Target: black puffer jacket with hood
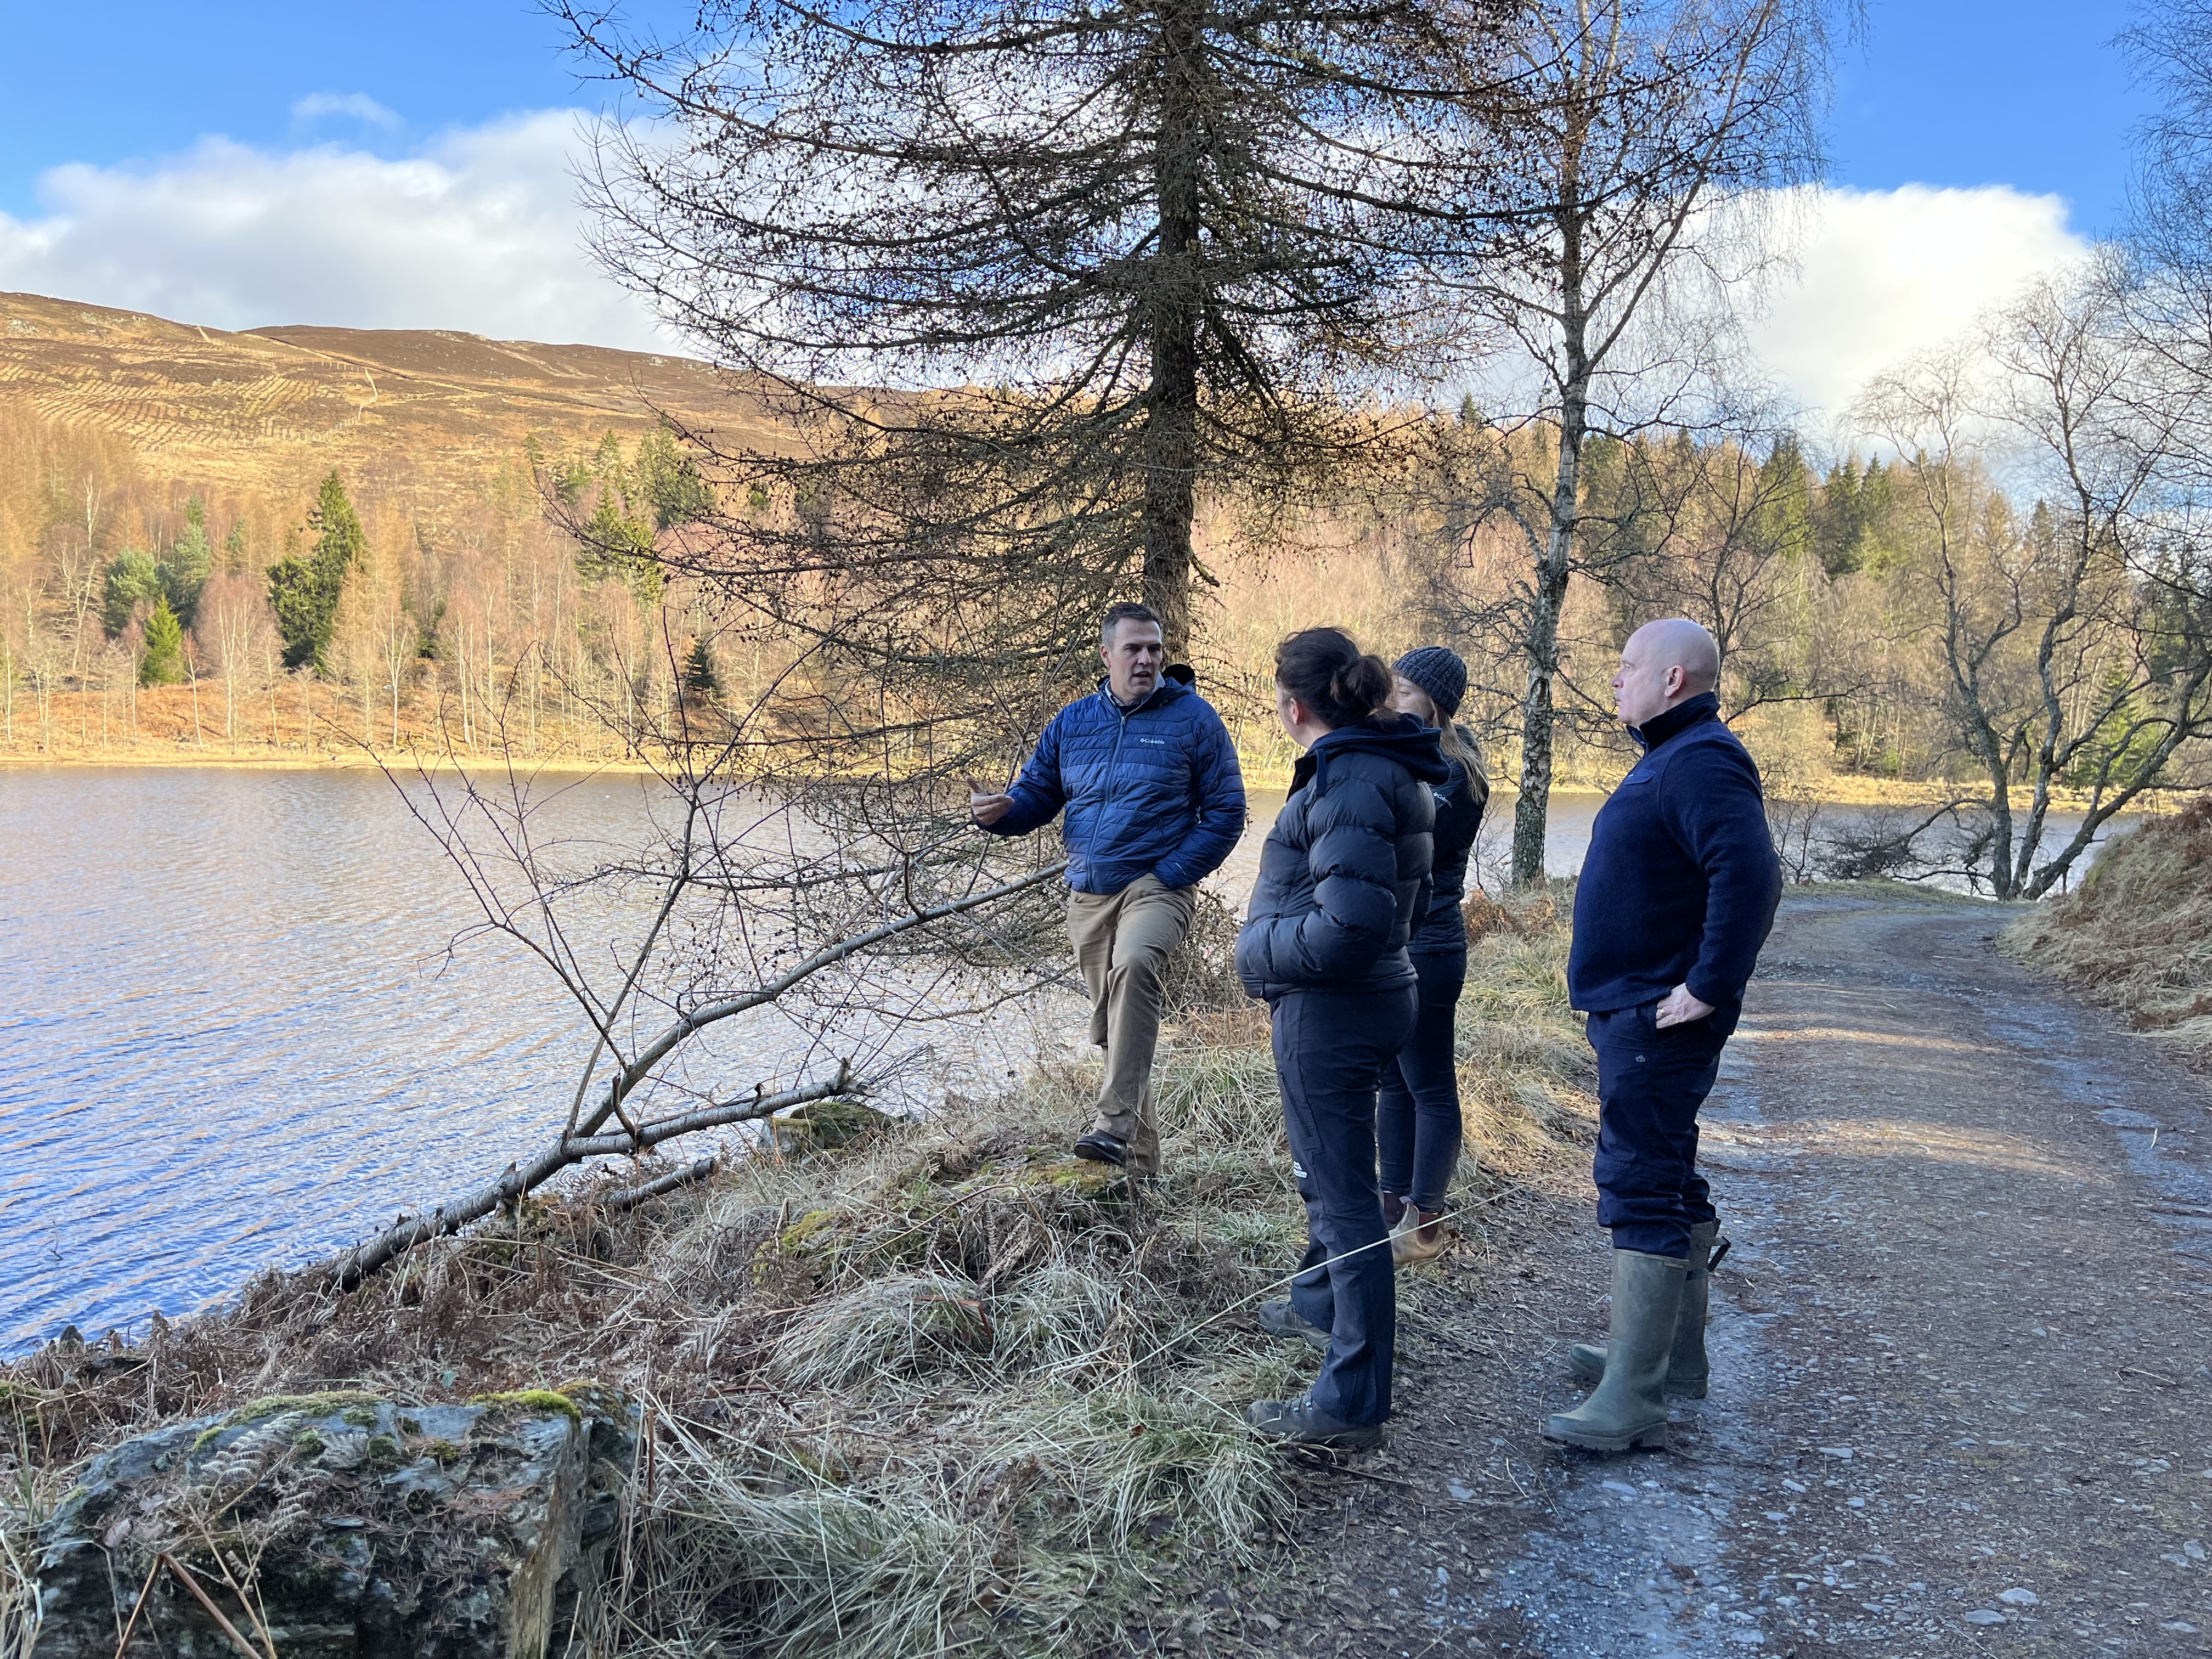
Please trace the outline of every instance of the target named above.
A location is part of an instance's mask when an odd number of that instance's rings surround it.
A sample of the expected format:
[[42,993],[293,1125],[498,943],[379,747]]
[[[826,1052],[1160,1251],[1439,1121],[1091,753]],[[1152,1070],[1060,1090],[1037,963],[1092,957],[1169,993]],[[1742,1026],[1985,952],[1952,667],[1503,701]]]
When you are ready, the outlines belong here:
[[1259,873],[1236,954],[1239,976],[1249,994],[1272,1001],[1292,991],[1382,992],[1414,984],[1417,975],[1405,948],[1427,908],[1435,807],[1430,789],[1449,775],[1436,733],[1409,715],[1382,714],[1364,725],[1341,727],[1323,735],[1296,765],[1289,794],[1261,853]]

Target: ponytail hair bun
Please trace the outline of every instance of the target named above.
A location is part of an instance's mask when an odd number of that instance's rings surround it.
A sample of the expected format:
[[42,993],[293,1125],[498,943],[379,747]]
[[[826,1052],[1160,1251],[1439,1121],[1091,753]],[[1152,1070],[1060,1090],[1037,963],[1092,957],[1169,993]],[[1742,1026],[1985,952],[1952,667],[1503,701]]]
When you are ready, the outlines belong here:
[[1379,657],[1362,653],[1356,642],[1340,629],[1323,626],[1292,634],[1277,647],[1274,675],[1279,684],[1332,728],[1364,724],[1388,703],[1393,687],[1392,673]]

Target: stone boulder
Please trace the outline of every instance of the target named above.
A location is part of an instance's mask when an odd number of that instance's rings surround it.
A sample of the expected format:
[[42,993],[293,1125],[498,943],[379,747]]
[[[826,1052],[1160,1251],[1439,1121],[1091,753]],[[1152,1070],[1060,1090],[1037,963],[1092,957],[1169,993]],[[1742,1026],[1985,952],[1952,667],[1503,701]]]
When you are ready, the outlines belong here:
[[635,1411],[623,1396],[593,1384],[444,1405],[408,1405],[361,1393],[278,1398],[145,1434],[94,1459],[40,1534],[40,1619],[32,1659],[116,1659],[118,1633],[143,1585],[151,1585],[130,1644],[131,1656],[240,1659],[235,1647],[184,1581],[188,1576],[252,1647],[290,1659],[544,1659],[590,1613],[611,1558],[635,1445]]

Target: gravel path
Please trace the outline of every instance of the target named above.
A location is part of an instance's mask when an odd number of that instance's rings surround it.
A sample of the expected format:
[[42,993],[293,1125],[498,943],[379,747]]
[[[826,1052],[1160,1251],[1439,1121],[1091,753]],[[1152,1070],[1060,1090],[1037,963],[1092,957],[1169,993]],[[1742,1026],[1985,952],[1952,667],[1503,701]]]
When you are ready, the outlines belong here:
[[1536,1420],[1576,1399],[1559,1353],[1566,1339],[1603,1329],[1604,1239],[1587,1218],[1536,1203],[1497,1231],[1521,1253],[1479,1271],[1460,1263],[1427,1276],[1406,1324],[1401,1414],[1387,1455],[1305,1478],[1318,1499],[1302,1531],[1310,1591],[1242,1603],[1224,1620],[1261,1650],[1370,1656],[1487,1653],[1558,1656],[2164,1656],[2212,1652],[2212,1133],[2205,1085],[1994,952],[1990,941],[2008,913],[1968,903],[1794,895],[1787,902],[1705,1119],[1705,1161],[1734,1249],[1715,1281],[1715,1395],[1679,1408],[1670,1449],[1606,1460],[1545,1446]]

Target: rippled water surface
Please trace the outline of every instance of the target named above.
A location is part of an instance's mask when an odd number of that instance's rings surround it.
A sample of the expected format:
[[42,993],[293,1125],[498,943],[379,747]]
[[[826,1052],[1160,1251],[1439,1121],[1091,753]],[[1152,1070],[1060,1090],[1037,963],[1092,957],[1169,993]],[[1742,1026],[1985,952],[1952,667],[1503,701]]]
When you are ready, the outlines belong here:
[[[446,959],[446,944],[475,914],[459,878],[383,776],[374,773],[70,768],[0,769],[0,1352],[18,1350],[74,1322],[91,1335],[160,1310],[173,1316],[236,1288],[263,1267],[311,1261],[358,1238],[401,1208],[477,1184],[558,1130],[589,1036],[556,986],[507,942],[480,939]],[[650,814],[641,780],[559,779],[550,823],[571,844],[634,844]],[[782,1070],[788,1031],[720,1029],[742,1085]],[[1004,1017],[972,1033],[970,1060],[997,1066],[1027,1028]]]
[[[459,880],[384,778],[375,773],[0,767],[0,1352],[17,1351],[74,1322],[88,1333],[203,1305],[267,1266],[308,1261],[355,1240],[400,1208],[473,1185],[556,1130],[585,1048],[577,1018],[540,970],[498,942],[481,941],[445,960],[446,943],[472,915]],[[650,814],[644,782],[604,777],[564,780],[551,811],[559,830],[584,842],[632,845]],[[952,1036],[955,1061],[1003,1075],[1066,1019],[1048,1009],[1031,1020],[1005,1013]],[[1558,796],[1552,822],[1553,867],[1578,867],[1598,796]],[[1240,903],[1279,796],[1257,796],[1253,826],[1220,882]],[[751,1078],[780,1070],[775,1033],[762,1027],[724,1051]],[[1486,836],[1482,867],[1494,880],[1510,824],[1507,803]]]

